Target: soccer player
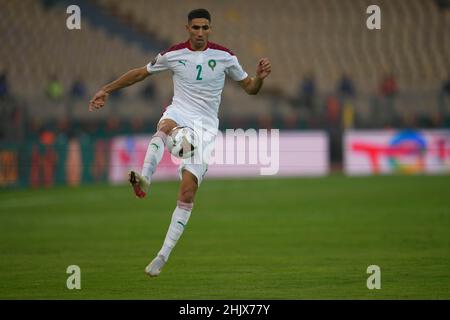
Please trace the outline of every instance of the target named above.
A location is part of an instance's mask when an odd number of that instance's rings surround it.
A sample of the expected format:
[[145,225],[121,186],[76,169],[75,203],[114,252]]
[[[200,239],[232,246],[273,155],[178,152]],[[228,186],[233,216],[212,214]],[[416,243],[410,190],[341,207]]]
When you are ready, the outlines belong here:
[[[130,171],[129,180],[136,196],[143,199],[148,193],[152,178],[158,164],[162,158],[168,135],[176,128],[182,126],[199,129],[199,123],[202,132],[198,132],[205,149],[213,144],[218,128],[218,111],[226,74],[238,83],[250,95],[257,94],[263,85],[263,81],[271,72],[271,62],[266,58],[261,58],[258,63],[255,76],[251,77],[243,70],[236,57],[231,51],[224,47],[209,41],[209,36],[212,30],[210,13],[204,9],[196,9],[189,13],[186,28],[189,38],[186,42],[175,45],[160,53],[146,66],[129,71],[97,92],[90,102],[89,110],[103,108],[110,93],[133,84],[144,79],[150,75],[169,70],[173,72],[174,94],[172,102],[166,109],[157,126],[157,131],[150,140],[141,173]],[[158,276],[168,259],[170,254],[183,232],[192,212],[194,200],[197,190],[203,179],[208,167],[207,161],[201,156],[199,161],[182,161],[179,170],[181,181],[179,189],[177,205],[173,213],[170,225],[161,249],[144,271],[150,276]]]

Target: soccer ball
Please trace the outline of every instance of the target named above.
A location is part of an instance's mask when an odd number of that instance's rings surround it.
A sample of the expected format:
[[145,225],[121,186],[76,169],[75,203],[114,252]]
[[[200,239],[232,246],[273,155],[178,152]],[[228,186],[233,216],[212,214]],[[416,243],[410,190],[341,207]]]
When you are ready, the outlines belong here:
[[198,137],[193,129],[185,126],[176,127],[172,130],[168,136],[167,142],[167,146],[170,153],[175,156],[179,158],[184,159],[191,158],[198,146]]

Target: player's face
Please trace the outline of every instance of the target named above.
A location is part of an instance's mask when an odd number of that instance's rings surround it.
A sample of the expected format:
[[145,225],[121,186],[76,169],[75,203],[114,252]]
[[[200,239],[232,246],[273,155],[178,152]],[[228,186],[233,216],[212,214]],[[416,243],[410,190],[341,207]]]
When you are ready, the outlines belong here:
[[206,44],[208,40],[209,35],[211,31],[211,27],[209,21],[203,18],[195,18],[197,19],[192,19],[190,23],[186,26],[186,30],[188,31],[190,39],[191,44],[193,45],[194,49],[199,49],[203,48]]

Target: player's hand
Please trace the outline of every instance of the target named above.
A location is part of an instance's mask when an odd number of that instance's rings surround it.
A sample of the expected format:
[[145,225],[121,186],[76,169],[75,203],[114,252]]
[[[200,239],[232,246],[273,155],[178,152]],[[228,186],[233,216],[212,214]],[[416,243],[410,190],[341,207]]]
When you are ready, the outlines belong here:
[[93,111],[95,109],[99,109],[103,107],[104,106],[109,95],[108,93],[103,90],[99,90],[90,101],[89,107],[89,111]]
[[271,64],[268,58],[261,58],[259,61],[257,68],[256,75],[258,78],[263,79],[267,77],[271,72]]

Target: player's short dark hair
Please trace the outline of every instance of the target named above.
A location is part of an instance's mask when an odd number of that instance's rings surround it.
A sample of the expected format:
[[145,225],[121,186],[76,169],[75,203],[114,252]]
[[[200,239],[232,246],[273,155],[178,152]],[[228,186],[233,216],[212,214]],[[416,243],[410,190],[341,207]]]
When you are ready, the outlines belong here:
[[210,13],[205,9],[201,8],[199,9],[195,9],[189,12],[188,17],[188,23],[189,23],[194,19],[200,18],[204,18],[211,22],[211,17]]

